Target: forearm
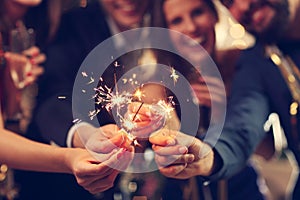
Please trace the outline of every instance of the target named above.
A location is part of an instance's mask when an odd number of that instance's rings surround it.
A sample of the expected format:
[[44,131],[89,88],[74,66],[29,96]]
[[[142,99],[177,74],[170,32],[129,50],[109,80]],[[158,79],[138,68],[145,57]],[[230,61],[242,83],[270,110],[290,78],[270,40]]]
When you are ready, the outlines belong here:
[[71,170],[67,161],[67,157],[72,149],[65,149],[44,144],[35,142],[22,137],[18,135],[8,131],[2,129],[0,135],[1,138],[0,143],[0,162],[4,163],[13,168],[27,170],[54,172],[71,173]]

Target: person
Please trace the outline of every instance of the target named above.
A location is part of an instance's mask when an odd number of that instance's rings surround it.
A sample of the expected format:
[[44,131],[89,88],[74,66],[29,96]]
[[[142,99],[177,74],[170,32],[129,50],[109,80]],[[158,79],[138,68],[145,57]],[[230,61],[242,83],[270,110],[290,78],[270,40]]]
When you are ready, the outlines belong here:
[[[45,56],[36,45],[32,41],[34,36],[29,33],[23,21],[24,16],[27,10],[31,6],[37,6],[40,2],[33,2],[5,1],[1,1],[1,9],[0,22],[1,26],[0,30],[1,34],[1,45],[3,60],[6,61],[1,69],[2,88],[5,84],[5,86],[2,90],[1,98],[3,115],[6,126],[9,126],[15,122],[19,122],[21,119],[30,118],[30,114],[25,103],[29,101],[26,95],[22,95],[29,87],[26,86],[32,85],[43,72],[41,65],[45,60]],[[16,127],[15,130],[21,132],[22,128]]]
[[[0,132],[1,139],[0,144],[0,162],[5,164],[9,167],[16,169],[29,170],[48,172],[63,173],[74,174],[78,183],[87,190],[92,193],[96,193],[104,191],[113,186],[116,176],[120,172],[111,166],[121,165],[120,169],[126,168],[130,159],[129,154],[125,154],[120,151],[102,163],[101,163],[90,154],[87,150],[79,148],[62,148],[36,142],[29,140],[19,135],[2,128],[1,127]],[[129,145],[126,145],[120,134],[115,134],[115,137],[110,139],[115,141],[114,145],[120,146],[124,144],[123,148],[133,148]]]
[[[162,26],[185,34],[200,43],[212,58],[215,59],[215,36],[214,27],[218,20],[218,14],[214,5],[212,2],[204,2],[197,0],[191,1],[158,1],[158,8],[154,9],[158,13],[154,16],[154,20],[160,21],[153,25],[157,25]],[[211,101],[215,101],[215,104],[225,104],[221,101],[226,97],[219,97],[223,94],[221,89],[222,81],[218,80],[218,78],[211,76],[206,76],[204,81],[203,77],[195,76],[195,71],[190,69],[188,63],[184,63],[181,59],[175,58],[170,58],[164,63],[171,65],[188,79],[201,105],[201,110],[208,110],[212,105]],[[229,189],[228,194],[230,199],[239,199],[247,193],[253,194],[248,198],[263,199],[263,196],[259,190],[257,183],[257,176],[254,169],[250,166],[248,166],[238,175],[229,180]],[[184,42],[185,40],[179,37],[171,36],[174,47],[178,49],[186,58],[190,58],[200,65],[205,62],[206,57],[201,55],[201,51],[192,54],[189,52],[194,52],[197,47],[188,44]],[[216,200],[217,196],[217,183],[212,182],[209,186],[212,191],[211,194]],[[203,138],[203,131],[200,129],[206,129],[209,127],[205,121],[199,129],[196,137]],[[241,182],[246,182],[245,189],[238,192],[234,189],[239,186]],[[191,132],[190,127],[185,127],[183,123],[180,131],[187,133]],[[173,190],[167,190],[165,195],[172,195]],[[201,185],[201,180],[198,180],[199,184],[199,189]],[[207,88],[206,84],[210,85],[210,90]],[[209,115],[206,115],[206,119],[208,122]],[[172,185],[175,185],[176,181],[172,181]],[[180,77],[177,83],[177,85],[180,84]],[[212,20],[204,20],[209,17]],[[161,56],[165,59],[168,56]],[[165,19],[162,23],[160,19]],[[159,51],[158,56],[162,53]],[[180,194],[184,196],[185,194]]]
[[[119,1],[103,0],[88,4],[86,8],[76,9],[70,12],[66,13],[62,19],[61,26],[56,39],[47,49],[46,54],[48,59],[45,64],[45,73],[40,82],[40,86],[41,90],[38,99],[33,128],[41,129],[42,137],[47,141],[54,141],[57,145],[64,146],[79,146],[81,142],[77,134],[72,135],[68,135],[69,130],[73,124],[72,111],[70,101],[57,101],[58,97],[62,96],[67,99],[71,98],[71,94],[76,75],[82,62],[91,50],[106,39],[117,33],[137,27],[141,26],[147,22],[147,13],[149,1],[134,1],[130,2],[121,0]],[[54,113],[55,117],[51,117],[49,111],[54,107],[62,114]],[[55,127],[60,129],[56,135],[50,129],[56,125]],[[116,41],[117,48],[124,42]],[[49,124],[43,123],[46,117]],[[52,82],[53,78],[55,78],[55,82]],[[95,18],[100,20],[91,20]],[[59,54],[56,52],[64,52]],[[69,59],[71,57],[74,59]]]
[[[72,91],[76,76],[85,57],[99,44],[110,37],[120,32],[141,26],[149,20],[147,12],[150,5],[150,1],[129,1],[119,0],[117,1],[107,0],[89,2],[86,7],[71,10],[63,15],[61,21],[60,26],[55,39],[46,49],[47,59],[45,63],[45,74],[40,78],[39,85],[39,93],[37,99],[36,109],[34,110],[32,123],[29,126],[27,136],[31,139],[45,143],[53,143],[60,146],[67,147],[81,147],[85,148],[82,138],[78,133],[76,123],[74,124],[72,109]],[[30,196],[30,199],[63,199],[67,198],[80,199],[91,199],[112,198],[115,192],[113,188],[104,194],[91,195],[86,193],[74,185],[74,180],[59,178],[62,185],[56,185],[55,175],[51,174],[51,177],[44,174],[23,174],[22,181],[26,182],[27,177],[36,177],[31,183],[31,187],[23,189],[23,197]],[[111,124],[115,123],[107,112],[104,111],[97,115],[101,117],[101,127],[108,131]],[[113,42],[117,50],[127,46],[122,39]],[[42,179],[51,179],[49,186],[38,184]],[[88,123],[80,123],[80,127],[90,130],[89,120]],[[33,192],[33,188],[38,188],[39,193]],[[108,77],[113,77],[111,72]],[[47,196],[44,194],[52,194]]]
[[[106,161],[101,163],[89,154],[91,153],[83,149],[76,149],[60,148],[31,141],[8,130],[8,120],[11,112],[9,108],[19,107],[20,101],[13,101],[12,107],[7,104],[3,104],[3,100],[7,103],[11,103],[11,101],[6,101],[5,96],[1,92],[0,111],[0,125],[1,145],[0,162],[10,167],[16,169],[73,174],[74,174],[78,183],[91,193],[94,193],[106,190],[111,187],[119,171],[108,166],[119,165],[121,170],[123,165],[125,169],[132,154],[124,154],[122,149],[114,154]],[[38,6],[42,1],[27,1],[17,0],[15,1],[1,1],[1,9],[5,9],[1,13],[0,23],[2,24],[1,29],[0,41],[1,47],[1,67],[1,89],[10,94],[15,95],[14,91],[19,94],[20,89],[17,89],[9,72],[14,66],[27,67],[29,60],[32,65],[30,73],[25,79],[25,87],[32,86],[43,71],[39,65],[45,61],[45,55],[41,53],[39,48],[35,46],[20,52],[11,52],[9,45],[9,32],[15,28],[15,24],[19,25],[19,22],[30,6]],[[116,133],[110,138],[106,138],[107,145],[103,144],[103,148],[111,148],[110,145],[114,143],[113,148],[117,146],[124,148],[130,148],[132,150],[126,141],[126,138],[121,134]],[[6,106],[3,113],[2,106]],[[110,127],[111,131],[116,129],[111,129],[115,127]],[[46,38],[43,43],[47,43]],[[44,6],[46,1],[42,2]],[[38,41],[42,42],[42,38]]]
[[[298,82],[297,70],[299,65],[299,45],[297,37],[288,31],[289,21],[294,22],[294,18],[289,18],[289,5],[287,1],[241,1],[235,0],[229,2],[229,8],[234,16],[245,26],[247,30],[256,36],[257,41],[254,47],[242,52],[238,62],[238,69],[235,76],[225,124],[221,135],[217,143],[213,148],[213,151],[203,159],[196,158],[197,162],[193,162],[190,166],[180,165],[162,168],[160,171],[168,176],[181,178],[199,174],[212,179],[218,177],[229,177],[243,166],[255,149],[256,146],[265,135],[263,125],[270,113],[274,112],[278,113],[282,127],[287,138],[288,146],[293,152],[298,163],[299,163],[299,142],[297,138],[299,131],[299,126],[296,126],[299,120],[297,94],[290,90],[290,85],[286,76],[282,74],[280,66],[282,62],[285,67],[290,68],[290,63],[294,63],[291,71],[295,81]],[[157,135],[153,135],[152,142],[159,145],[165,145],[159,132]],[[297,180],[291,199],[299,199],[299,180]],[[193,145],[189,147],[192,151],[195,147],[201,148],[204,144],[194,139]],[[154,148],[157,150],[162,149],[157,160],[161,160],[160,156],[167,155],[164,149],[160,147]],[[287,62],[285,56],[292,58]],[[197,171],[190,167],[197,167]],[[289,38],[290,34],[294,36]],[[279,59],[274,60],[275,57]]]

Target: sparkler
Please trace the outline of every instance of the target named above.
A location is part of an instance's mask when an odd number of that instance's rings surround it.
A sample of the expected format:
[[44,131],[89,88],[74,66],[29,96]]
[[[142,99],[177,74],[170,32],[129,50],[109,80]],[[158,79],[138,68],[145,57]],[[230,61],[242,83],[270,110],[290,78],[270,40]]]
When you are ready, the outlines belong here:
[[174,84],[175,86],[175,84],[179,78],[179,76],[176,72],[176,71],[172,66],[171,71],[170,77],[173,79]]
[[[91,97],[95,102],[95,104],[98,105],[95,110],[89,111],[88,115],[92,121],[102,109],[106,109],[110,114],[112,110],[115,107],[117,117],[119,121],[122,128],[120,131],[126,133],[127,137],[132,141],[135,146],[139,146],[136,136],[131,133],[137,128],[137,124],[136,119],[140,110],[144,104],[144,102],[141,102],[143,96],[145,96],[141,89],[141,85],[133,94],[126,91],[120,92],[117,85],[117,79],[116,70],[114,70],[114,80],[115,90],[105,85],[102,77],[99,78],[99,83],[97,87],[93,89],[96,93]],[[154,120],[164,120],[163,123],[164,124],[166,119],[174,109],[172,97],[169,97],[168,102],[162,100],[158,101],[155,105],[149,107],[149,111],[153,113]],[[137,110],[134,114],[123,114],[124,108],[127,108],[129,104],[137,101],[141,103]],[[82,77],[87,78],[87,86],[95,82],[95,78],[91,75],[86,72],[82,72]],[[136,80],[137,75],[133,74],[131,78],[123,79],[123,84],[129,83],[127,84],[138,85]],[[170,76],[173,80],[175,85],[179,77],[173,67],[170,72],[171,72]],[[115,67],[119,67],[120,66],[117,62],[113,62]],[[84,94],[85,92],[83,89],[82,91]]]

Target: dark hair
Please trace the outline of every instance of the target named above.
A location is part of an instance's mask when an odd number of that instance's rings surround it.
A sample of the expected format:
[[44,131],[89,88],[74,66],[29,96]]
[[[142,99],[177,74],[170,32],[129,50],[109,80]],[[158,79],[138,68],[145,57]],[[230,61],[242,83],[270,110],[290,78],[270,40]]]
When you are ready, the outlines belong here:
[[[162,27],[166,28],[167,26],[165,19],[165,15],[163,11],[163,6],[166,0],[154,0],[153,10],[152,15],[153,18],[152,25],[156,27]],[[202,1],[206,3],[206,4],[210,9],[218,21],[218,13],[215,5],[212,0],[200,0]]]
[[[173,53],[166,51],[156,50],[158,51],[154,51],[159,62],[163,64],[168,65],[173,67],[181,73],[186,76],[190,76],[188,75],[195,73],[194,68],[191,63],[190,63],[185,59]],[[152,15],[153,19],[152,22],[152,26],[158,27],[167,28],[166,18],[163,9],[164,3],[168,0],[154,0],[153,10]],[[200,0],[198,1],[203,1],[208,7],[216,18],[218,21],[218,13],[214,3],[213,4],[213,0]],[[164,38],[164,42],[169,44],[169,47],[172,48],[176,49],[173,45],[173,43],[170,38]],[[181,67],[184,66],[186,67]]]

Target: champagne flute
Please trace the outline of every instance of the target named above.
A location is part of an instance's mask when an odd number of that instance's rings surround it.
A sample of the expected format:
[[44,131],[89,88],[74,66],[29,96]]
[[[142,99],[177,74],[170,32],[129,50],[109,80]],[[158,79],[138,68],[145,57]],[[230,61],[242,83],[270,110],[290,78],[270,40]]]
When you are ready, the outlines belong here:
[[[10,33],[10,52],[16,53],[21,55],[23,51],[33,46],[35,42],[35,34],[33,29],[28,29],[22,24],[17,24],[17,28],[12,30]],[[13,81],[17,89],[23,89],[26,85],[26,74],[30,71],[32,66],[29,60],[28,59],[25,63],[23,62],[16,62],[15,64],[11,65],[10,66],[10,73]]]

